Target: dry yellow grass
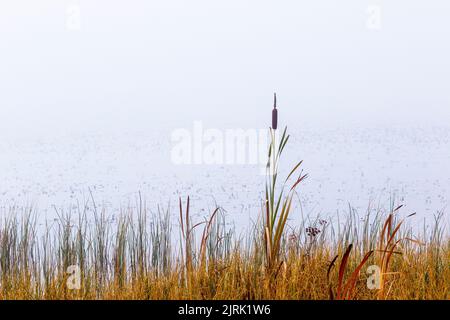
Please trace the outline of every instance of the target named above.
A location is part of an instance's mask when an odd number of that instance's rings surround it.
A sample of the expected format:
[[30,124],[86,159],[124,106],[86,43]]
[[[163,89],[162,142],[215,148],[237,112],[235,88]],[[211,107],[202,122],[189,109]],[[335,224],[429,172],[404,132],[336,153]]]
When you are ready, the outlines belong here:
[[[67,290],[67,274],[54,271],[47,282],[38,280],[31,269],[29,273],[24,270],[18,270],[9,274],[2,273],[0,299],[330,299],[329,284],[336,291],[338,280],[337,272],[331,275],[331,284],[327,279],[327,270],[334,253],[325,248],[318,248],[306,255],[289,252],[276,277],[269,275],[257,252],[249,256],[238,251],[234,252],[227,258],[212,262],[205,266],[196,263],[187,273],[186,267],[180,264],[174,265],[163,274],[150,270],[132,276],[129,268],[121,274],[114,270],[108,270],[108,276],[102,282],[93,270],[83,276],[81,290]],[[396,274],[389,276],[386,285],[389,289],[382,299],[450,299],[450,241],[444,246],[438,248],[430,244],[418,249],[405,252],[394,259],[390,270]],[[379,299],[379,290],[370,290],[367,286],[367,276],[363,270],[358,277],[353,299]],[[361,258],[351,254],[349,261],[350,270],[358,264]],[[369,265],[376,261],[368,261]],[[347,269],[346,276],[351,272]]]

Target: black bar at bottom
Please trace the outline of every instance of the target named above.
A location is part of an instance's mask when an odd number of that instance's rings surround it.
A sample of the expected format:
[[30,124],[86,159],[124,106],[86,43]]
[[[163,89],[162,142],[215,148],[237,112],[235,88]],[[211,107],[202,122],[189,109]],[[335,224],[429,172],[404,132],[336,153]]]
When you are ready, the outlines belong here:
[[429,309],[434,314],[446,314],[450,309],[450,301],[278,301],[215,301],[4,301],[0,302],[0,311],[9,312],[16,317],[26,313],[35,316],[44,316],[50,318],[64,319],[70,317],[79,319],[97,317],[122,317],[127,320],[143,316],[147,319],[278,319],[282,317],[288,317],[285,319],[305,319],[309,317],[319,317],[330,313],[347,318],[354,317],[360,319],[369,315],[383,317],[390,316],[393,311],[400,314],[404,317],[414,316]]

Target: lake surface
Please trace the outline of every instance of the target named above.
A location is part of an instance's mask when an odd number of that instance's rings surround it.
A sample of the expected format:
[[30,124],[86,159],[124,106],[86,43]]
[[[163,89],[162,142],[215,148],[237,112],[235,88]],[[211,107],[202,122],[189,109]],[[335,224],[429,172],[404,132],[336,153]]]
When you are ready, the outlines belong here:
[[[155,211],[158,205],[166,208],[169,204],[176,220],[178,198],[191,196],[193,211],[198,217],[203,217],[213,210],[216,203],[225,209],[229,219],[238,227],[245,227],[259,212],[263,195],[265,177],[258,165],[176,165],[172,163],[170,153],[172,148],[171,133],[175,128],[168,127],[164,129],[137,131],[120,134],[91,133],[21,138],[10,136],[0,140],[0,204],[4,211],[8,206],[34,204],[42,218],[55,218],[53,205],[59,208],[69,208],[89,199],[89,189],[94,196],[98,205],[107,207],[109,212],[117,214],[121,207],[135,206],[140,191],[151,210]],[[402,214],[417,213],[414,221],[421,222],[425,219],[431,222],[434,214],[447,208],[450,194],[450,127],[441,126],[415,127],[360,127],[290,128],[291,139],[286,148],[282,161],[282,173],[286,173],[299,160],[304,160],[303,170],[310,176],[299,188],[299,198],[292,216],[296,220],[303,214],[331,217],[348,211],[349,203],[363,214],[369,204],[388,208],[393,196],[399,204],[405,204]],[[444,217],[447,222],[450,215],[446,212]]]

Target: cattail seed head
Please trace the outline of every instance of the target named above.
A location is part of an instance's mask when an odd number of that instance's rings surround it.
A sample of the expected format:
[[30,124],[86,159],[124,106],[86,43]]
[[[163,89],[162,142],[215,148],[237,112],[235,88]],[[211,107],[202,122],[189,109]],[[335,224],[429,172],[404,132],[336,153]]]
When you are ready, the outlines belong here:
[[278,113],[277,106],[276,93],[274,93],[274,107],[272,113],[272,129],[276,130],[278,125]]

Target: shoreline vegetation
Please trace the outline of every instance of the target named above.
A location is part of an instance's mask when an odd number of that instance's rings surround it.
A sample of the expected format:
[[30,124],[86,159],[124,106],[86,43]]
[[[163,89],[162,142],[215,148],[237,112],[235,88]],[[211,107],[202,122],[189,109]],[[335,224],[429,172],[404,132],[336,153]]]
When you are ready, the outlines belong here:
[[351,210],[346,220],[334,225],[322,219],[293,226],[288,224],[294,198],[307,177],[302,168],[302,161],[295,165],[287,177],[278,177],[279,160],[289,139],[286,128],[278,140],[272,129],[268,157],[265,194],[258,219],[245,234],[236,235],[226,222],[224,210],[218,206],[206,219],[198,221],[192,217],[190,198],[179,199],[178,221],[174,224],[170,211],[159,208],[153,215],[140,195],[137,208],[126,210],[112,223],[106,210],[97,206],[91,193],[91,200],[73,211],[63,212],[56,210],[59,218],[42,226],[37,224],[37,213],[31,208],[10,207],[8,214],[0,220],[0,299],[250,299],[326,299],[343,300],[366,299],[450,299],[450,239],[441,213],[436,215],[433,227],[416,234],[408,224],[409,215],[404,215],[400,206],[392,204],[389,210],[368,211],[362,218]]

